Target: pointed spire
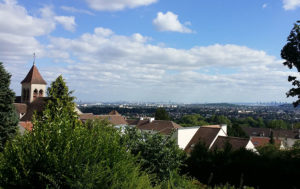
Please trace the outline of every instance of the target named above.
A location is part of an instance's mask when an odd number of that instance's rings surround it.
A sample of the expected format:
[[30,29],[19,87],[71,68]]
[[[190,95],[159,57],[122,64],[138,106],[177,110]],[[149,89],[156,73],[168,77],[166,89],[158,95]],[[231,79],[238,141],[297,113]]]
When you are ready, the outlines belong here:
[[27,75],[21,83],[21,84],[25,83],[36,84],[42,84],[46,85],[47,84],[45,80],[43,78],[39,72],[36,66],[35,65],[34,63],[32,67],[30,70]]

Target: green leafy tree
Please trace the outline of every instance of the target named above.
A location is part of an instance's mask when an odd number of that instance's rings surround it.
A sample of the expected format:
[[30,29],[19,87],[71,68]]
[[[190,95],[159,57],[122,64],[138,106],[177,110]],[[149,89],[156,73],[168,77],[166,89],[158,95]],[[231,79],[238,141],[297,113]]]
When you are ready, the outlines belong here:
[[158,108],[155,113],[155,119],[158,120],[170,120],[169,114],[168,114],[164,108]]
[[0,154],[0,186],[4,188],[129,188],[151,188],[150,180],[144,172],[140,171],[140,167],[136,162],[136,158],[132,156],[122,144],[120,133],[112,127],[108,126],[107,122],[96,120],[83,125],[78,122],[75,113],[73,104],[68,95],[68,90],[62,90],[67,93],[57,93],[56,87],[65,85],[56,85],[57,80],[60,84],[62,80],[59,77],[51,86],[49,94],[51,98],[48,103],[42,115],[33,120],[34,127],[32,132],[23,134],[25,136],[18,136],[13,140],[8,142],[2,154]]
[[0,151],[2,151],[7,140],[14,136],[16,132],[17,125],[19,121],[14,107],[13,104],[15,97],[15,93],[9,88],[11,75],[5,70],[3,65],[0,61]]
[[268,122],[268,125],[267,123],[268,128],[279,129],[286,129],[288,128],[288,124],[283,120],[272,120]]
[[197,126],[208,125],[208,123],[206,122],[204,117],[199,114],[195,114],[191,115],[185,115],[179,120],[179,124],[185,127],[193,126]]
[[[296,68],[299,73],[300,71],[300,20],[295,23],[293,28],[290,33],[287,40],[287,44],[282,48],[281,53],[281,57],[286,60],[283,64],[289,68],[289,69]],[[296,76],[289,76],[287,81],[291,82],[294,87],[287,92],[287,97],[291,96],[292,97],[298,96],[296,97],[298,98],[293,104],[295,107],[299,105],[300,101],[300,83],[299,78],[298,80]]]
[[220,115],[213,115],[208,121],[212,124],[227,124],[225,125],[230,126],[232,124],[230,120],[230,118],[229,120],[226,116]]
[[170,179],[170,173],[178,171],[183,162],[185,158],[185,153],[179,148],[174,139],[170,136],[164,136],[158,133],[156,134],[152,134],[145,132],[141,132],[134,128],[127,128],[124,137],[124,143],[127,147],[130,152],[135,155],[139,157],[138,160],[144,170],[151,174],[154,174],[156,182],[166,181],[166,180]]

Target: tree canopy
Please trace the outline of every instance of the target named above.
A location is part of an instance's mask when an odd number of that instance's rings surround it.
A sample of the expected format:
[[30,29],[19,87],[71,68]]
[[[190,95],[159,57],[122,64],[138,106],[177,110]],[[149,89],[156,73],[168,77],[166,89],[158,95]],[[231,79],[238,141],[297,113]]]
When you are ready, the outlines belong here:
[[16,113],[15,108],[13,104],[15,99],[15,93],[9,88],[10,86],[10,81],[11,75],[5,70],[2,62],[0,62],[0,151],[4,150],[3,149],[4,145],[8,139],[15,135],[17,126],[19,120]]
[[34,126],[32,132],[28,132],[21,136],[17,136],[14,140],[8,141],[3,152],[0,155],[0,186],[6,188],[129,188],[152,188],[148,175],[142,171],[136,162],[136,158],[127,152],[126,148],[121,143],[121,136],[119,132],[105,122],[101,121],[95,121],[82,125],[75,116],[74,103],[69,95],[67,88],[63,88],[64,93],[59,93],[57,86],[64,86],[65,84],[61,76],[51,86],[49,90],[50,99],[42,115],[36,117],[33,121]]
[[[289,69],[296,68],[299,73],[300,71],[300,20],[295,23],[293,28],[290,33],[287,40],[287,44],[282,48],[281,53],[281,57],[286,60],[283,64],[289,68]],[[293,97],[297,96],[298,99],[293,103],[295,107],[299,105],[300,101],[300,83],[299,78],[298,80],[296,76],[289,76],[287,81],[292,82],[293,88],[292,88],[286,93],[288,98],[289,96]]]

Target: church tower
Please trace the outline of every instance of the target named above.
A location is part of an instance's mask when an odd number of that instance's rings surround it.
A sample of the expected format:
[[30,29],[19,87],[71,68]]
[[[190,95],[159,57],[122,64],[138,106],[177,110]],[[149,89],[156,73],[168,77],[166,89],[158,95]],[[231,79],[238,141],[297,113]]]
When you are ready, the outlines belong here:
[[46,87],[47,84],[45,80],[43,79],[34,63],[32,67],[25,78],[21,83],[22,85],[21,98],[21,102],[24,103],[30,103],[39,97],[45,97]]

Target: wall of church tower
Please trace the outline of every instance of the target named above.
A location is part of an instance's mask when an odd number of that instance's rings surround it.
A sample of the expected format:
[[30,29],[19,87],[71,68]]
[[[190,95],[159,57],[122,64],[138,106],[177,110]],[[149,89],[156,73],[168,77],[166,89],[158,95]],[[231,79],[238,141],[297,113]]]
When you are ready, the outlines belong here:
[[42,84],[35,84],[26,83],[22,84],[22,94],[21,99],[23,103],[30,103],[36,99],[36,98],[41,97],[45,97],[46,95],[46,85]]

